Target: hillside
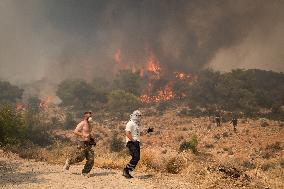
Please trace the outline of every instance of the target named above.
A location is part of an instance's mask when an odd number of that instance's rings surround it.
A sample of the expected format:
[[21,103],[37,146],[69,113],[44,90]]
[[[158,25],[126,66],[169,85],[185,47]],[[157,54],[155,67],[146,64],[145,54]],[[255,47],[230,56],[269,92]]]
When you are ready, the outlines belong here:
[[[177,116],[175,111],[168,111],[164,115],[146,116],[142,122],[145,128],[154,126],[155,132],[150,135],[143,136],[142,157],[138,169],[134,174],[137,178],[127,182],[121,175],[121,169],[129,159],[125,149],[118,153],[109,150],[111,140],[113,133],[118,132],[118,138],[123,139],[123,131],[125,122],[112,120],[106,120],[95,125],[98,143],[94,149],[96,153],[95,165],[92,178],[84,178],[75,184],[74,180],[80,179],[79,173],[82,165],[73,166],[68,174],[61,171],[62,165],[71,147],[71,143],[57,145],[57,149],[41,149],[37,159],[48,163],[29,161],[21,159],[5,158],[1,157],[1,172],[6,174],[2,177],[7,185],[3,188],[11,188],[13,183],[19,184],[19,188],[32,187],[43,187],[53,186],[53,188],[65,187],[70,188],[70,184],[77,189],[80,182],[87,188],[95,185],[104,188],[111,188],[115,186],[121,188],[127,188],[125,184],[132,188],[140,186],[144,188],[212,188],[282,188],[284,177],[283,171],[284,161],[283,141],[284,135],[283,122],[263,120],[240,119],[236,134],[228,122],[224,123],[219,128],[214,124],[212,118],[208,117],[197,118]],[[194,134],[198,139],[197,154],[193,154],[190,150],[185,152],[179,152],[180,145],[184,140],[189,141]],[[72,139],[72,131],[57,130],[54,134],[63,137],[68,137]],[[15,178],[11,175],[13,171],[23,176]],[[26,181],[19,180],[26,177],[31,178]],[[39,173],[35,175],[32,171],[37,169]],[[59,178],[65,182],[58,182]],[[11,174],[6,172],[5,170],[9,170]]]

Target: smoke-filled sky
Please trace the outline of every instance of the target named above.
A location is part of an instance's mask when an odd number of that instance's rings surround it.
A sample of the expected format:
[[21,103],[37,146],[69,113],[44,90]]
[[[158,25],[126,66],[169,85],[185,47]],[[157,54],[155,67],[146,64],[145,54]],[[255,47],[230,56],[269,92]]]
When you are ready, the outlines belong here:
[[55,83],[66,78],[77,77],[91,80],[95,76],[111,76],[115,67],[114,55],[117,51],[121,51],[123,62],[140,65],[144,63],[146,58],[151,53],[155,55],[164,69],[190,72],[209,67],[223,71],[228,71],[235,68],[254,68],[284,72],[284,0],[278,0],[180,0],[0,0],[0,79],[8,80],[14,83],[30,82],[43,79]]

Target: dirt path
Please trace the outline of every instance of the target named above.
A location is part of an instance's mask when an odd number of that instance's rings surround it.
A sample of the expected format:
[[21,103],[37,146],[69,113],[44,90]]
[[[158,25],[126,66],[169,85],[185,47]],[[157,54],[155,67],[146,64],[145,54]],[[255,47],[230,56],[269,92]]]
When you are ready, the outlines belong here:
[[71,167],[69,171],[62,171],[62,166],[56,165],[52,165],[42,162],[38,162],[19,160],[14,160],[8,163],[6,159],[0,158],[0,187],[7,188],[21,188],[25,189],[30,188],[75,188],[140,188],[143,186],[143,188],[158,188],[150,182],[152,175],[147,175],[139,173],[135,174],[135,179],[128,180],[123,178],[121,175],[121,171],[107,170],[102,169],[94,168],[90,177],[88,179],[80,174],[83,165],[76,165]]
[[142,173],[137,172],[133,173],[134,179],[128,180],[121,176],[121,171],[95,168],[92,171],[91,177],[88,178],[81,175],[80,174],[83,165],[76,165],[71,167],[69,171],[63,171],[61,165],[53,165],[42,162],[36,162],[32,160],[24,160],[19,158],[3,157],[0,156],[0,188],[11,189],[20,188],[18,189],[52,188],[69,189],[82,188],[86,189],[91,188],[113,188],[130,189],[141,188],[145,189],[156,188],[192,188],[186,183],[173,182],[168,179],[162,180],[153,174]]

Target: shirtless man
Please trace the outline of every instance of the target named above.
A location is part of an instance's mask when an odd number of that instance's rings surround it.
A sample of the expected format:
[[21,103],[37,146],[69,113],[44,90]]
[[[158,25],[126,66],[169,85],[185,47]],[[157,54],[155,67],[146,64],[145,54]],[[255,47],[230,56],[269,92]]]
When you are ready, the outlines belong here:
[[89,111],[90,112],[85,112],[84,115],[83,119],[77,126],[73,132],[78,139],[78,144],[76,153],[74,153],[71,157],[66,160],[64,167],[65,170],[69,170],[70,165],[81,162],[86,158],[86,162],[84,167],[82,171],[82,173],[85,177],[90,172],[94,164],[94,152],[92,149],[92,145],[90,141],[91,140],[91,132],[92,130],[90,122],[92,121],[92,116],[91,118],[92,113]]

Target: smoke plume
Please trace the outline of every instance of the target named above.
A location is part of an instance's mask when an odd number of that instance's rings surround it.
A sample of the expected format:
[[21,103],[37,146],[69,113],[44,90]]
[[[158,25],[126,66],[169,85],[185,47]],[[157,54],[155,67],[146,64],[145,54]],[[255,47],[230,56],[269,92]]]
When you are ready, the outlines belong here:
[[237,1],[231,0],[202,1],[194,0],[165,0],[161,1],[145,0],[86,0],[82,1],[74,0],[1,0],[0,5],[0,79],[5,79],[17,84],[41,81],[46,84],[46,88],[50,89],[49,85],[60,82],[64,79],[77,77],[90,80],[98,76],[106,76],[111,77],[117,69],[114,58],[115,53],[120,49],[122,61],[131,65],[142,65],[150,54],[154,54],[161,64],[162,69],[174,71],[194,72],[207,67],[223,71],[228,71],[235,68],[257,68],[278,71],[284,71],[283,57],[284,35],[284,1],[276,0],[267,1],[261,0],[250,1],[244,0]]

